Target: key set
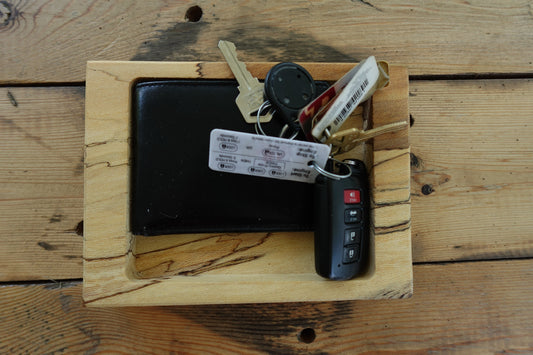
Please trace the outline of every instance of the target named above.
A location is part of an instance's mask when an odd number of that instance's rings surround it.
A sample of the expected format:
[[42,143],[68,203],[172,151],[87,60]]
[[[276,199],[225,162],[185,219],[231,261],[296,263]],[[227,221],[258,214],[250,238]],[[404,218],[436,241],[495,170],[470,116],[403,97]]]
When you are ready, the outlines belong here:
[[[245,64],[237,59],[236,47],[232,42],[220,40],[218,45],[238,83],[239,94],[235,102],[247,123],[256,123],[256,132],[260,132],[265,135],[260,123],[265,123],[270,121],[274,113],[278,113],[285,125],[279,136],[283,136],[288,131],[292,131],[291,138],[295,138],[299,131],[297,116],[300,110],[310,103],[316,96],[316,83],[306,69],[296,63],[280,63],[274,66],[267,74],[264,84],[252,76],[246,68]],[[268,113],[263,114],[264,110]]]
[[[239,93],[235,101],[246,122],[255,124],[255,133],[266,136],[261,125],[270,122],[273,118],[281,120],[285,124],[279,136],[319,142],[331,147],[329,161],[322,167],[313,159],[314,143],[309,142],[302,148],[295,142],[298,158],[309,156],[309,167],[314,168],[317,174],[314,180],[315,269],[320,276],[334,280],[347,280],[361,274],[367,267],[369,255],[370,217],[370,191],[367,172],[364,163],[358,160],[335,161],[334,154],[344,153],[367,140],[382,134],[406,128],[407,122],[398,122],[367,130],[353,129],[338,130],[358,104],[370,98],[374,91],[388,84],[388,66],[370,57],[345,75],[317,98],[317,89],[315,81],[306,69],[296,63],[280,63],[271,68],[262,83],[247,70],[245,64],[237,59],[236,48],[233,43],[221,40],[218,45],[237,81]],[[281,162],[274,160],[283,156],[284,152],[269,148],[262,151],[267,154],[261,166],[248,169],[249,175],[264,173]],[[279,172],[270,176],[275,178],[282,178],[288,174]],[[305,175],[305,169],[294,169],[298,173],[288,172],[289,176],[299,173]],[[227,161],[224,166],[231,167],[232,161]],[[335,166],[339,169],[338,173],[331,172]],[[233,156],[233,163],[239,163]]]

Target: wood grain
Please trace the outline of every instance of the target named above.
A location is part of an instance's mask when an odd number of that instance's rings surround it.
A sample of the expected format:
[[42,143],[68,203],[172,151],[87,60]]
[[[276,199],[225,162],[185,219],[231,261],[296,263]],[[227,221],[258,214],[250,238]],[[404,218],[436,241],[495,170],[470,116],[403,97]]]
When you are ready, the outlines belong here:
[[[531,237],[532,224],[528,212],[533,209],[531,171],[532,167],[533,126],[529,124],[533,111],[530,99],[533,95],[532,80],[468,80],[464,81],[411,81],[410,111],[415,121],[411,129],[412,160],[413,258],[414,262],[489,259],[533,256]],[[0,207],[0,281],[73,278],[81,277],[82,239],[73,232],[78,223],[82,221],[83,181],[80,168],[83,149],[83,88],[74,87],[46,88],[0,87]],[[38,144],[39,140],[55,148],[55,153]],[[429,195],[422,194],[422,186],[431,186]],[[69,158],[70,164],[58,157],[59,152]],[[12,125],[11,121],[29,132],[24,133]],[[12,104],[7,92],[12,94],[18,106]],[[465,128],[476,133],[467,138]],[[60,248],[54,250],[43,249],[49,245]]]
[[83,197],[83,127],[84,89],[80,87],[55,87],[51,88],[0,88],[0,245],[0,280],[18,280],[56,278],[75,278],[81,276],[81,257],[82,237],[75,232],[82,219]]
[[[87,305],[95,306],[213,304],[401,298],[412,295],[412,270],[409,193],[409,150],[406,132],[398,132],[398,144],[370,151],[371,160],[369,164],[372,188],[397,192],[386,195],[374,194],[371,224],[376,230],[376,239],[371,228],[369,268],[357,278],[332,286],[314,272],[313,233],[199,234],[154,238],[137,238],[129,231],[131,112],[130,96],[132,83],[140,78],[229,79],[234,77],[225,62],[138,63],[134,62],[89,62],[87,68],[84,201],[84,279],[83,296]],[[373,114],[374,124],[380,125],[400,117],[405,121],[408,116],[408,76],[405,68],[390,66],[390,84],[373,97],[372,106],[380,115]],[[316,80],[337,80],[355,64],[302,63]],[[247,66],[252,75],[262,79],[274,63],[251,63]],[[382,166],[388,166],[395,170],[397,179],[387,179],[380,176],[388,173]],[[376,146],[381,140],[396,141],[386,135],[375,139]],[[170,240],[175,243],[161,248],[161,240]]]
[[412,178],[414,259],[419,261],[486,259],[516,257],[527,257],[533,255],[533,221],[530,216],[533,206],[533,125],[530,121],[533,116],[533,80],[491,80],[434,82],[416,81],[411,85],[410,109],[414,122],[411,132],[412,150]]
[[[414,272],[416,292],[413,298],[405,300],[391,300],[253,305],[237,305],[123,308],[88,308],[83,306],[80,283],[54,283],[43,285],[5,285],[0,288],[0,331],[3,335],[0,345],[0,353],[112,352],[209,353],[374,353],[378,352],[439,353],[527,353],[533,352],[533,326],[532,283],[523,281],[533,278],[533,260],[515,260],[431,265],[415,265]],[[308,344],[299,340],[301,331],[310,327],[317,337]]]
[[[216,45],[220,38],[235,41],[243,61],[357,62],[371,55],[395,64],[407,66],[412,75],[472,73],[531,73],[533,69],[533,27],[531,3],[523,0],[495,1],[426,1],[400,2],[391,0],[379,1],[310,2],[301,0],[289,2],[279,0],[258,3],[239,0],[212,2],[206,0],[169,2],[163,0],[138,2],[110,2],[103,0],[73,2],[68,0],[46,1],[11,0],[3,2],[0,21],[0,46],[3,50],[0,68],[0,83],[80,82],[85,80],[85,63],[89,60],[114,60],[217,61],[222,59]],[[186,18],[187,10],[193,6],[202,8],[202,15],[197,23]]]

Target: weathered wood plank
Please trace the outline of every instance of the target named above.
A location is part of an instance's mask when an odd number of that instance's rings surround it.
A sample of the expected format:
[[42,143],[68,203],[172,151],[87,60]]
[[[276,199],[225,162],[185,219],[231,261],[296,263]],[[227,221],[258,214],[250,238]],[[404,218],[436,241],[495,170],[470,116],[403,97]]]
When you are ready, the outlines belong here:
[[254,305],[236,305],[126,308],[100,309],[83,307],[80,283],[62,283],[43,285],[5,285],[0,288],[0,302],[2,306],[0,332],[3,336],[0,342],[0,353],[53,353],[65,351],[72,352],[118,352],[241,353],[338,353],[413,352],[506,353],[511,352],[528,353],[533,351],[533,304],[531,300],[533,284],[525,281],[533,278],[533,260],[516,260],[433,265],[416,265],[414,269],[415,283],[415,295],[412,299],[345,302]]
[[411,82],[410,110],[414,121],[411,131],[412,157],[412,200],[414,261],[454,260],[486,258],[485,259],[533,256],[533,220],[530,215],[533,208],[533,125],[531,121],[533,114],[533,80],[482,80],[478,81]]
[[[533,165],[533,126],[530,122],[533,112],[533,84],[531,80],[475,80],[471,81],[411,81],[410,110],[415,120],[410,132],[412,151],[412,202],[413,260],[417,262],[533,256],[531,231],[533,226],[529,213],[533,208],[533,183],[530,171]],[[19,280],[81,277],[81,238],[72,231],[82,219],[83,197],[81,167],[83,144],[83,89],[77,87],[55,88],[0,88],[0,244],[0,280]],[[61,247],[50,251],[43,248],[48,244]],[[19,106],[13,106],[7,91],[11,93]],[[54,147],[52,152],[37,142]]]
[[[8,0],[0,4],[0,47],[2,51],[0,70],[0,83],[57,82],[83,81],[85,77],[85,63],[89,60],[188,60],[215,61],[223,59],[215,44],[222,38],[234,41],[243,60],[252,61],[358,62],[370,55],[399,65],[408,66],[411,75],[472,73],[531,73],[533,69],[533,27],[531,3],[523,0],[501,1],[417,1],[408,3],[391,0],[376,2],[363,1],[329,2],[287,1],[249,2],[241,0],[223,1],[179,1],[109,2],[104,0],[82,1],[46,1]],[[188,12],[194,6],[198,6],[202,12]]]
[[84,91],[83,87],[25,88],[0,88],[0,280],[24,280],[54,278],[73,278],[80,277],[82,270],[81,248],[83,238],[75,232],[82,219],[83,205],[83,125]]

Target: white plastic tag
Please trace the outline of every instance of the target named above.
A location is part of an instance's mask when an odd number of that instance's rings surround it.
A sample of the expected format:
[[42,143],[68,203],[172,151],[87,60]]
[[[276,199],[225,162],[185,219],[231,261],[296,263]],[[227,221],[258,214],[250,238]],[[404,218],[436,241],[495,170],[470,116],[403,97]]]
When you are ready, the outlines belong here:
[[341,91],[336,97],[330,101],[326,111],[312,129],[312,135],[319,141],[323,142],[328,138],[324,136],[324,132],[327,127],[329,134],[336,133],[345,121],[353,111],[360,103],[369,99],[376,90],[388,83],[388,74],[383,71],[376,61],[375,57],[371,56],[362,62],[343,77],[338,83],[346,86]]
[[324,144],[293,140],[219,129],[211,130],[209,153],[209,168],[216,171],[249,175],[310,183],[314,183],[317,173],[315,169],[307,164],[313,160],[318,166],[324,168],[330,152],[331,148]]

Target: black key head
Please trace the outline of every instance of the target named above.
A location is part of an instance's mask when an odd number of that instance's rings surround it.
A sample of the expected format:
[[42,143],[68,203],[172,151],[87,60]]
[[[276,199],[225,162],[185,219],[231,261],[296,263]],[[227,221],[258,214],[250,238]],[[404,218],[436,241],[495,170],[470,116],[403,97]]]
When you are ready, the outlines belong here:
[[308,104],[315,98],[317,89],[314,80],[307,70],[298,64],[285,62],[286,63],[280,63],[271,68],[266,77],[264,84],[265,96],[280,115],[284,122],[290,126],[296,124],[298,112]]

